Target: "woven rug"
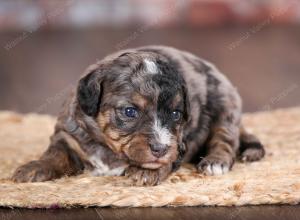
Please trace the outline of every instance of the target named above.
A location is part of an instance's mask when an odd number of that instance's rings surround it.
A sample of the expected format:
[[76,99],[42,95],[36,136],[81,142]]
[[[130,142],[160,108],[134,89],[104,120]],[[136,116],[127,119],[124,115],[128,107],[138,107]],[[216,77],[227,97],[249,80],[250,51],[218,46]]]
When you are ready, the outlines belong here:
[[49,116],[33,114],[22,115],[10,112],[0,112],[0,206],[15,207],[42,208],[104,206],[130,207],[191,206],[201,205],[236,206],[251,204],[295,204],[300,203],[300,107],[245,115],[243,120],[247,129],[257,135],[266,147],[266,156],[262,161],[244,164],[236,163],[232,171],[225,175],[219,176],[204,176],[196,172],[192,165],[186,164],[177,172],[173,174],[159,186],[149,187],[135,187],[126,177],[92,177],[88,172],[76,177],[64,178],[58,180],[41,183],[26,183],[16,184],[11,182],[7,179],[19,165],[38,157],[46,148],[49,142],[49,137],[53,131],[55,118]]

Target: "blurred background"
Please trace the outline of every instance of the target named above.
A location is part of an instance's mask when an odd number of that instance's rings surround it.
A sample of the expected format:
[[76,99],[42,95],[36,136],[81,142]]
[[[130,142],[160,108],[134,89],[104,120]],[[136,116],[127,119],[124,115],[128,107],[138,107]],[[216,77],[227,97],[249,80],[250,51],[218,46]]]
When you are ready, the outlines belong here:
[[189,51],[216,64],[233,82],[238,88],[244,101],[244,111],[251,112],[299,105],[300,83],[300,1],[292,0],[107,0],[0,0],[0,110],[12,110],[20,112],[32,112],[57,114],[64,99],[76,85],[78,79],[86,67],[112,52],[122,49],[144,45],[159,44],[167,45]]

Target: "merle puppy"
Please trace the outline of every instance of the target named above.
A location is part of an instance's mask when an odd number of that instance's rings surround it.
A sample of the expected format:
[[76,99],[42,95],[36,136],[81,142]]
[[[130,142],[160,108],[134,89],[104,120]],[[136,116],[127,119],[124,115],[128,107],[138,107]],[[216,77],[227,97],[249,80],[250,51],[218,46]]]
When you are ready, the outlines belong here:
[[246,132],[241,123],[241,100],[239,94],[226,77],[222,74],[211,64],[187,52],[168,47],[158,46],[149,46],[140,48],[124,50],[111,55],[87,69],[86,74],[80,79],[77,89],[66,103],[64,109],[60,115],[49,147],[45,153],[37,160],[32,161],[18,168],[13,175],[12,179],[17,182],[31,182],[52,180],[60,177],[80,174],[86,169],[91,171],[93,175],[120,175],[124,174],[133,179],[136,185],[155,185],[160,183],[173,171],[177,169],[182,161],[195,163],[198,171],[210,175],[224,174],[230,170],[236,158],[240,157],[243,161],[253,161],[258,160],[264,156],[264,148],[256,137]]

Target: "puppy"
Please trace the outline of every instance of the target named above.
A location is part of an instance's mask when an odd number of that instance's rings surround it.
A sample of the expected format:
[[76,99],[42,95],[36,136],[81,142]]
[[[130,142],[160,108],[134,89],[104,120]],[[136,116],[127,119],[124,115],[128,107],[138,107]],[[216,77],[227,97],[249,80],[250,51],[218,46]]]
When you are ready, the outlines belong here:
[[50,145],[45,153],[37,160],[32,161],[18,168],[14,173],[12,179],[16,182],[34,182],[51,180],[65,176],[70,176],[80,174],[86,169],[91,171],[93,175],[120,175],[124,174],[133,180],[136,185],[157,185],[167,178],[170,173],[178,168],[182,161],[194,163],[198,171],[210,175],[217,175],[226,173],[231,169],[237,156],[244,161],[255,161],[261,159],[265,153],[263,146],[256,137],[246,132],[241,123],[241,113],[242,107],[240,97],[236,90],[224,75],[219,72],[213,65],[187,52],[168,47],[158,46],[149,46],[133,49],[124,50],[111,55],[89,68],[79,82],[77,89],[67,101],[64,109],[59,116]]

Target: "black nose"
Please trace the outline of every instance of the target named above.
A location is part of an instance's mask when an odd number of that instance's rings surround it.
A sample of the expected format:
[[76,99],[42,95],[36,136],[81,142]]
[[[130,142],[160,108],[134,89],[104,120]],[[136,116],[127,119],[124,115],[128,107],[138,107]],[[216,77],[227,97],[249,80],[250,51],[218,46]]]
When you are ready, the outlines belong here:
[[164,156],[167,152],[167,146],[162,144],[150,144],[150,148],[152,153],[154,156],[159,158]]

